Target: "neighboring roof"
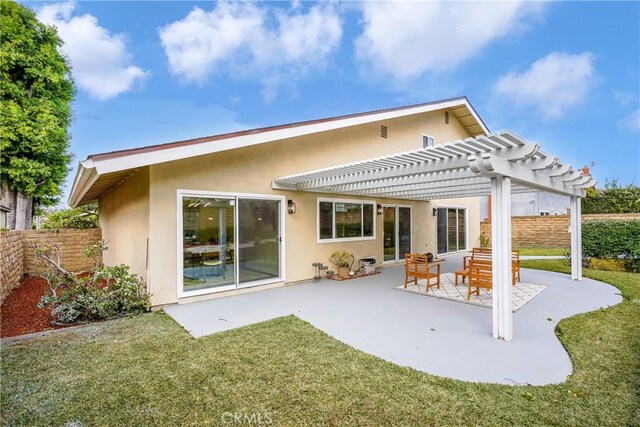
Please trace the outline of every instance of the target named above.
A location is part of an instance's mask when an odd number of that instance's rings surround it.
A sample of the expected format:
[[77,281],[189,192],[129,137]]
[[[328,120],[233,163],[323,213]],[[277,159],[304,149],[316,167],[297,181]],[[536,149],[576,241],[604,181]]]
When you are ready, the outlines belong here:
[[1,211],[10,212],[11,210],[10,208],[0,204],[0,209]]
[[542,190],[570,196],[584,196],[585,189],[596,185],[590,175],[575,170],[555,157],[542,151],[539,145],[528,142],[510,132],[501,132],[429,147],[307,172],[300,173],[275,179],[272,184],[273,189],[294,190],[374,197],[394,198],[406,200],[435,200],[449,198],[480,196],[491,194],[491,178],[498,175],[510,177],[512,181],[511,191],[515,193],[537,190]]
[[73,206],[89,203],[101,197],[141,167],[182,159],[300,136],[358,125],[444,109],[455,115],[471,136],[488,135],[488,129],[466,97],[459,97],[439,101],[333,117],[229,133],[144,147],[90,155],[86,160],[80,162],[68,202]]

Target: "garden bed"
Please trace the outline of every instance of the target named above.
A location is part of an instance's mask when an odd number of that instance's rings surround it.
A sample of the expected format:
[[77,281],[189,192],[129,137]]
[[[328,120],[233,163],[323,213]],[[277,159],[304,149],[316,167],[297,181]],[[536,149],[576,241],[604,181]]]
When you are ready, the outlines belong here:
[[51,329],[58,329],[75,325],[54,325],[51,323],[53,319],[50,308],[41,309],[36,306],[47,289],[47,284],[46,280],[40,277],[25,277],[21,282],[5,299],[0,309],[0,337],[3,338],[45,331]]

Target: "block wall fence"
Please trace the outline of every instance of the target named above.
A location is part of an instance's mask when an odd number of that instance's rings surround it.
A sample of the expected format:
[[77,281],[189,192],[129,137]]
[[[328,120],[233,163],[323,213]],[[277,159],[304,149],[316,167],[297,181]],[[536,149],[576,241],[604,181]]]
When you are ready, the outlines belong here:
[[[557,216],[515,216],[511,218],[512,230],[512,245],[515,247],[543,247],[570,248],[570,235],[568,231],[570,223],[570,215],[559,215]],[[640,219],[640,213],[633,213],[631,214],[588,214],[582,215],[582,222],[597,219]],[[480,232],[487,236],[491,236],[491,220],[485,220],[481,222]],[[470,242],[470,246],[477,246],[479,242]]]
[[25,275],[38,275],[50,269],[34,256],[29,244],[48,245],[57,244],[60,249],[62,265],[71,271],[80,271],[90,269],[93,265],[93,260],[86,257],[84,251],[86,247],[93,244],[102,238],[101,228],[92,229],[28,230],[0,231],[0,303],[16,287]]

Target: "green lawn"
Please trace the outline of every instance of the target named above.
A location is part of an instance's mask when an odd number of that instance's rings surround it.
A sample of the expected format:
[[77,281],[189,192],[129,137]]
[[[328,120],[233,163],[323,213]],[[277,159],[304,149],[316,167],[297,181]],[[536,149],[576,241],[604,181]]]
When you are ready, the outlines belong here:
[[570,250],[567,248],[563,248],[541,247],[514,247],[513,250],[519,250],[521,256],[563,256]]
[[[576,370],[565,384],[541,387],[475,384],[441,378],[391,364],[342,344],[295,317],[287,317],[195,340],[163,313],[107,322],[1,349],[1,401],[2,425],[235,425],[225,413],[247,414],[256,426],[259,415],[265,425],[413,425],[536,425],[613,426],[640,425],[640,335],[637,328],[640,311],[640,276],[628,273],[586,271],[584,275],[616,284],[626,297],[622,305],[561,321],[557,332],[571,355]],[[567,271],[562,261],[526,261],[522,265]],[[469,355],[469,361],[482,369],[482,362]],[[438,357],[436,349],[424,357]]]

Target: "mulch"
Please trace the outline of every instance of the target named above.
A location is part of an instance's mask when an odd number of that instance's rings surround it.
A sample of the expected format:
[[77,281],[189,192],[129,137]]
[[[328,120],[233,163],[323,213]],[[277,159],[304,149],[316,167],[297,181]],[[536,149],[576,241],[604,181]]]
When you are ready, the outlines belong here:
[[5,338],[53,329],[58,329],[74,325],[54,325],[51,323],[53,319],[50,308],[41,309],[36,306],[47,289],[47,283],[45,279],[38,277],[26,277],[21,282],[5,299],[0,308],[0,337]]

